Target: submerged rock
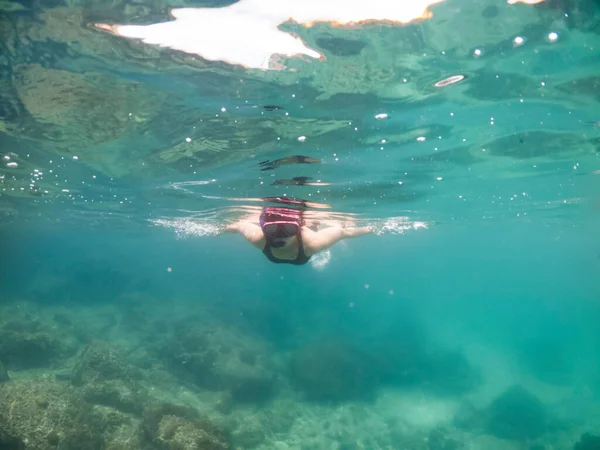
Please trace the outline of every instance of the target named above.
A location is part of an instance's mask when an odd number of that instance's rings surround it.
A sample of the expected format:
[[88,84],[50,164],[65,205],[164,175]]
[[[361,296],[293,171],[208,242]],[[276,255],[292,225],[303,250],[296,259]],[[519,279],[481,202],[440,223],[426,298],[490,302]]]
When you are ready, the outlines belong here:
[[261,422],[259,417],[255,415],[248,417],[236,424],[231,436],[232,442],[235,448],[246,448],[251,449],[260,446],[264,441],[270,428]]
[[230,392],[232,403],[255,403],[264,401],[272,396],[274,389],[274,373],[263,343],[227,327],[207,326],[198,330],[182,330],[158,350],[161,356],[167,360],[171,369],[179,375],[201,387],[214,390],[226,390]]
[[381,386],[404,387],[418,387],[438,395],[456,395],[468,392],[479,385],[481,378],[479,374],[461,353],[440,350],[429,351],[414,338],[407,339],[391,338],[387,341],[382,339],[369,345],[363,343],[355,344],[349,340],[340,338],[324,339],[306,345],[292,354],[290,364],[290,376],[296,387],[305,393],[308,398],[319,401],[365,399],[373,396],[375,391]]
[[95,409],[99,415],[103,418],[105,442],[105,447],[101,450],[146,450],[146,447],[142,446],[139,427],[139,419],[130,415],[115,410],[109,407],[97,407]]
[[377,376],[383,384],[390,386],[407,387],[418,387],[436,395],[449,396],[459,395],[472,391],[480,385],[482,378],[477,369],[472,366],[464,355],[458,351],[449,350],[429,345],[419,332],[409,329],[402,332],[395,331],[384,333],[368,346],[363,344],[365,349],[372,358],[373,370],[377,370]]
[[468,430],[482,430],[485,426],[485,421],[482,413],[469,401],[464,401],[459,406],[453,418],[453,425],[459,429]]
[[514,386],[507,390],[492,402],[485,412],[486,422],[486,429],[488,433],[500,438],[520,441],[524,441],[539,438],[548,431],[549,423],[549,418],[544,406],[538,398],[520,386]]
[[25,329],[21,330],[5,326],[0,329],[0,358],[5,362],[7,366],[13,369],[26,369],[44,367],[65,356],[70,350],[66,345],[54,336],[49,333],[41,331],[33,331]]
[[131,370],[119,351],[107,343],[100,341],[95,341],[91,343],[82,351],[75,369],[73,382],[77,385],[81,385],[92,382],[131,378]]
[[574,450],[600,450],[600,436],[592,435],[588,433],[584,433],[581,437],[578,443],[575,443]]
[[308,399],[318,401],[341,401],[355,399],[361,399],[371,397],[378,386],[377,370],[373,368],[372,361],[363,353],[346,341],[332,340],[316,341],[300,349],[292,355],[290,363],[290,376],[296,388],[303,392]]
[[[232,415],[227,417],[229,427],[231,430],[231,446],[236,449],[250,449],[257,448],[264,449],[279,448],[281,447],[274,447],[273,437],[278,436],[292,436],[292,427],[299,415],[298,404],[290,400],[279,402],[275,400],[275,404],[271,405],[267,408],[253,410],[251,414],[241,410],[234,411]],[[306,448],[311,447],[307,444]]]
[[459,441],[448,436],[443,430],[439,429],[435,429],[430,432],[427,440],[428,444],[428,450],[458,450],[463,448],[463,445]]
[[87,385],[83,388],[83,395],[85,400],[93,404],[109,406],[123,412],[130,413],[138,413],[142,411],[146,400],[146,395],[145,391],[139,388],[136,383],[119,380],[112,380],[110,381],[103,381],[91,383]]
[[128,413],[138,413],[143,410],[146,399],[146,392],[139,385],[135,378],[135,371],[124,359],[120,352],[108,344],[100,341],[95,341],[88,345],[83,351],[75,368],[73,379],[73,384],[77,386],[83,386],[83,395],[86,400],[94,404],[109,406]]
[[3,310],[3,314],[0,318],[0,360],[11,370],[23,370],[53,366],[56,366],[76,352],[77,343],[74,337],[61,328],[37,318],[32,315],[18,308],[10,310]]
[[144,448],[152,447],[162,450],[227,450],[229,447],[223,430],[210,420],[202,416],[195,409],[184,406],[164,403],[150,406],[145,413],[142,423],[143,440],[145,444]]

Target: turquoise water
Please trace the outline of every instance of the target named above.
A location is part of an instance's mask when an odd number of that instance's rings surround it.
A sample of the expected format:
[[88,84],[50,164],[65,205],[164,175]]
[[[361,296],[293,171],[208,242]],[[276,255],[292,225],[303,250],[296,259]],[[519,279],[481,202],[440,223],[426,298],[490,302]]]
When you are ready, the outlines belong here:
[[[60,1],[0,1],[0,204],[2,255],[0,291],[0,449],[227,449],[588,450],[600,448],[600,243],[600,77],[600,11],[597,1],[521,3],[449,0],[430,5],[424,18],[425,1],[405,23],[377,20],[355,26],[330,22],[400,16],[393,2],[350,3],[329,11],[321,4],[243,0],[249,10],[238,23],[229,2],[104,2]],[[322,230],[332,226],[371,227],[374,233],[338,242],[300,266],[272,263],[240,235],[224,232],[227,225],[282,205],[299,209]],[[296,35],[305,56],[274,57]],[[186,19],[171,8],[198,8]],[[285,158],[299,155],[311,158],[309,165]],[[302,199],[300,208],[275,199]]]

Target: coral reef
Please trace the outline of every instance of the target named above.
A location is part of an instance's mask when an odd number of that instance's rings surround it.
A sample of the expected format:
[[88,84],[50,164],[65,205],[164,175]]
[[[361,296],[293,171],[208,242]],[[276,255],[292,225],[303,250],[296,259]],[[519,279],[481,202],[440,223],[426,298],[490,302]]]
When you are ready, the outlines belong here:
[[172,338],[159,346],[159,354],[167,361],[172,370],[199,386],[208,389],[230,391],[233,402],[262,402],[270,398],[274,391],[275,377],[272,365],[264,345],[260,341],[243,335],[228,327],[204,326],[199,327],[193,326],[175,330]]
[[64,382],[28,380],[5,383],[0,386],[0,448],[11,450],[52,450],[56,449],[75,450],[87,449],[94,450],[135,450],[139,449],[176,450],[225,450],[229,448],[226,435],[221,428],[193,408],[165,403],[147,403],[143,412],[138,415],[127,414],[109,407],[93,405],[85,401],[85,392]]
[[24,369],[48,366],[55,362],[72,354],[75,349],[73,342],[67,339],[62,339],[61,333],[54,332],[39,321],[28,317],[9,320],[0,326],[0,359],[11,369]]
[[141,411],[144,400],[145,392],[134,385],[126,383],[120,380],[110,380],[112,381],[97,382],[85,386],[83,390],[84,399],[93,404],[104,405],[113,407],[120,411],[124,412],[133,413]]
[[95,412],[91,405],[87,404],[76,390],[65,383],[52,381],[14,381],[0,385],[0,443],[9,449],[46,450],[56,449],[79,450],[84,448],[95,449],[104,448],[105,440],[103,434],[104,424],[101,416]]
[[262,448],[279,439],[285,440],[291,434],[290,430],[299,416],[298,411],[299,404],[277,397],[270,404],[268,408],[241,408],[233,409],[227,419],[227,426],[231,431],[230,440],[233,448]]
[[137,450],[145,448],[142,444],[142,438],[139,426],[141,420],[137,417],[127,414],[121,412],[109,407],[95,406],[94,409],[98,416],[102,417],[105,450]]
[[80,356],[74,371],[74,383],[80,385],[100,381],[104,381],[118,379],[131,379],[131,369],[125,361],[120,352],[107,343],[102,341],[94,341],[85,347]]
[[[53,449],[128,450],[150,449],[163,450],[220,450],[229,448],[227,434],[213,422],[193,408],[151,400],[142,384],[142,373],[126,361],[120,351],[110,343],[94,340],[84,347],[77,357],[71,370],[64,369],[56,373],[56,381],[46,377],[42,379],[21,379],[0,384],[0,448],[11,450],[49,450]],[[0,381],[9,381],[8,374],[0,366]],[[19,328],[29,332],[38,330],[38,326],[29,324],[29,328],[21,326]],[[58,322],[69,323],[68,318],[59,316]]]
[[137,371],[126,363],[119,351],[107,343],[99,341],[93,341],[83,350],[74,371],[73,384],[83,387],[84,398],[90,403],[110,406],[127,413],[141,412],[145,401],[146,393],[136,381]]

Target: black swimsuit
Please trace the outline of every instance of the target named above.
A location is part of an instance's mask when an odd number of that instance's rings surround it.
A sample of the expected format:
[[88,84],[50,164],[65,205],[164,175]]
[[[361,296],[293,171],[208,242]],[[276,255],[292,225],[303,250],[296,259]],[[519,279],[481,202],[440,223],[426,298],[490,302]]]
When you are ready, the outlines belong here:
[[292,260],[285,260],[276,258],[272,253],[270,244],[266,240],[265,246],[263,252],[267,258],[271,261],[275,263],[286,263],[296,265],[301,265],[305,264],[309,261],[310,257],[305,254],[301,235],[301,231],[300,226],[296,235],[298,240],[298,254],[296,258]]

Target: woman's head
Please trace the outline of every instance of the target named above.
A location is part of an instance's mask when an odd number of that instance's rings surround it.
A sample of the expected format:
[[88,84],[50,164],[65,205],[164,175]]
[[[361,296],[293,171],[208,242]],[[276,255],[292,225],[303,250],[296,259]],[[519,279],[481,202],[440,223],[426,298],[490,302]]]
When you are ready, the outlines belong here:
[[295,210],[286,208],[265,208],[261,214],[260,221],[261,227],[266,240],[272,245],[281,247],[285,246],[284,241],[291,241],[291,238],[297,235],[302,222],[301,212]]
[[287,248],[295,242],[295,236],[298,235],[302,221],[301,213],[297,210],[286,208],[265,208],[260,218],[260,222],[263,233],[266,240],[269,245],[274,248]]
[[269,245],[275,248],[283,248],[290,245],[299,230],[298,224],[287,222],[271,222],[263,224],[263,233]]

